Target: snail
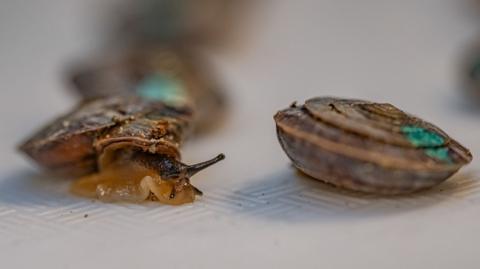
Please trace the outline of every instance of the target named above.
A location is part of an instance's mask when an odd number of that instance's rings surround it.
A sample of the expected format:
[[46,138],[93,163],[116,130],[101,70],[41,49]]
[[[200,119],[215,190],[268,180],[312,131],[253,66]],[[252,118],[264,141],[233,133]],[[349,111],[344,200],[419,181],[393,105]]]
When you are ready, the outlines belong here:
[[225,155],[221,154],[211,160],[194,165],[186,165],[180,161],[179,147],[191,125],[192,111],[188,106],[170,106],[162,102],[151,102],[135,95],[116,95],[83,102],[71,112],[55,121],[34,135],[20,146],[21,150],[46,169],[58,174],[65,174],[80,177],[72,186],[72,192],[87,197],[94,197],[104,201],[119,201],[140,202],[146,200],[156,200],[168,204],[182,204],[194,201],[195,195],[202,195],[201,191],[190,184],[190,177],[201,170],[223,159]]
[[127,49],[115,55],[105,56],[96,62],[77,67],[71,76],[75,91],[82,97],[81,103],[65,116],[61,117],[34,135],[21,145],[20,149],[40,165],[58,174],[80,177],[72,186],[72,192],[82,196],[97,198],[109,202],[123,201],[136,202],[151,200],[174,205],[193,202],[196,196],[203,193],[190,183],[190,177],[199,171],[223,159],[225,155],[221,154],[211,160],[194,165],[186,165],[180,161],[180,147],[184,140],[194,131],[200,132],[210,130],[219,120],[210,120],[215,115],[223,115],[224,101],[223,96],[210,76],[201,71],[193,57],[179,47],[153,46],[154,45]]
[[205,133],[218,125],[225,114],[225,99],[216,82],[209,72],[206,62],[194,48],[201,44],[223,36],[224,27],[218,27],[219,21],[226,22],[235,8],[225,0],[203,1],[202,12],[198,12],[198,1],[163,0],[142,2],[127,6],[125,16],[116,16],[110,24],[119,29],[107,34],[107,40],[115,40],[95,60],[78,65],[68,74],[74,90],[81,98],[80,103],[67,114],[57,119],[28,139],[18,148],[47,171],[80,178],[72,184],[72,192],[84,196],[111,202],[119,201],[136,202],[152,200],[175,205],[192,202],[202,192],[190,183],[190,178],[199,171],[225,158],[222,153],[210,160],[194,165],[186,165],[180,161],[180,148],[186,138],[191,134]]
[[329,97],[318,97],[306,101],[304,105],[292,104],[289,108],[279,111],[274,117],[279,142],[294,166],[304,173],[316,179],[347,189],[363,192],[389,195],[410,193],[431,187],[445,180],[465,165],[471,162],[472,156],[470,152],[438,127],[419,118],[406,113],[391,104]]

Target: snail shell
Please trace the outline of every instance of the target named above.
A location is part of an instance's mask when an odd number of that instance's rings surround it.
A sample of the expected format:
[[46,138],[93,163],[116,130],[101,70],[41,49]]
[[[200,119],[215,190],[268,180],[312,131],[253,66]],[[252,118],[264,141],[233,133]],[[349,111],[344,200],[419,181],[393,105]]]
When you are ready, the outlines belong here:
[[276,123],[279,142],[286,153],[296,167],[306,174],[339,187],[362,192],[384,194],[396,194],[409,193],[431,187],[445,180],[473,159],[469,151],[436,126],[404,112],[390,104],[376,103],[359,100],[320,97],[307,100],[303,106],[293,105],[289,108],[279,111],[274,117]]
[[[141,46],[125,50],[118,51],[96,57],[93,61],[78,65],[71,72],[71,79],[74,91],[85,100],[121,94],[134,94],[152,101],[160,101],[175,106],[189,106],[193,109],[194,132],[199,133],[206,133],[214,129],[222,122],[226,111],[226,98],[223,93],[220,85],[217,81],[206,61],[186,49],[179,47]],[[213,116],[216,120],[212,121]]]
[[161,102],[151,102],[135,96],[123,95],[119,95],[103,98],[95,99],[82,103],[70,112],[54,121],[28,139],[20,146],[20,150],[24,152],[38,164],[44,168],[58,174],[81,176],[98,170],[98,160],[108,147],[133,147],[153,153],[159,153],[168,155],[178,159],[180,155],[178,147],[191,128],[191,112],[188,107],[175,107],[166,105]]

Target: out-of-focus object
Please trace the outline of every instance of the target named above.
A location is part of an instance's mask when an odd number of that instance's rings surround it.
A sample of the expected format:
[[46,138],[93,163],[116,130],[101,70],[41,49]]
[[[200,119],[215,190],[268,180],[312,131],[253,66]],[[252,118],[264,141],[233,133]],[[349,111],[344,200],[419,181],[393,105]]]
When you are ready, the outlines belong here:
[[461,71],[461,75],[463,79],[463,87],[467,94],[469,98],[477,102],[480,102],[480,50],[477,46],[477,48],[472,50],[467,54]]
[[112,24],[117,25],[118,30],[108,33],[114,37],[111,43],[107,44],[108,50],[104,50],[91,61],[81,64],[76,64],[69,75],[76,91],[86,100],[119,94],[128,93],[168,102],[187,102],[194,111],[195,132],[204,134],[220,125],[227,114],[226,98],[209,64],[200,54],[196,47],[211,43],[223,43],[217,41],[225,39],[226,34],[235,32],[230,28],[237,24],[233,22],[237,15],[249,1],[217,0],[141,0],[139,1],[125,1],[124,6],[113,10],[118,11]]
[[85,196],[98,198],[107,201],[129,201],[138,202],[146,200],[155,200],[170,204],[180,204],[194,201],[195,194],[202,193],[190,184],[189,178],[200,170],[224,158],[221,154],[215,159],[197,165],[189,166],[180,162],[179,147],[192,125],[192,110],[179,102],[175,105],[134,95],[116,95],[110,97],[100,98],[85,102],[66,115],[56,120],[27,140],[20,148],[40,165],[52,172],[80,176],[85,176],[75,183],[73,187],[74,192]]
[[431,187],[443,181],[472,160],[471,153],[437,127],[416,117],[403,112],[391,104],[370,102],[359,100],[322,97],[307,100],[304,105],[298,106],[294,104],[289,108],[278,112],[275,116],[278,138],[282,147],[298,169],[315,178],[337,186],[357,191],[382,194],[396,194],[409,193]]
[[168,103],[175,103],[182,102],[189,105],[194,111],[193,115],[197,132],[205,132],[220,124],[225,113],[226,99],[221,90],[218,82],[210,72],[208,64],[190,51],[179,46],[175,47],[155,46],[143,46],[132,49],[122,50],[99,57],[91,63],[77,67],[73,72],[72,79],[75,91],[85,99],[90,99],[126,93],[133,94]]
[[232,0],[137,0],[135,1],[126,1],[123,11],[115,14],[114,24],[116,25],[118,38],[115,40],[130,41],[136,43],[179,43],[192,45],[209,44],[221,44],[235,37],[232,36],[238,33],[236,29],[240,24],[238,21],[250,0],[244,0],[240,1]]

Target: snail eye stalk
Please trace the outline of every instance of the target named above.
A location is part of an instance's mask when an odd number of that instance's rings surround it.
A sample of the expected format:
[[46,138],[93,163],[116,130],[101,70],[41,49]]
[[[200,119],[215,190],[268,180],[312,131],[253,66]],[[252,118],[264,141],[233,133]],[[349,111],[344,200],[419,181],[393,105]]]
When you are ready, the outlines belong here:
[[187,166],[186,169],[186,177],[189,178],[197,173],[222,160],[225,159],[225,155],[223,153],[210,160],[196,164]]

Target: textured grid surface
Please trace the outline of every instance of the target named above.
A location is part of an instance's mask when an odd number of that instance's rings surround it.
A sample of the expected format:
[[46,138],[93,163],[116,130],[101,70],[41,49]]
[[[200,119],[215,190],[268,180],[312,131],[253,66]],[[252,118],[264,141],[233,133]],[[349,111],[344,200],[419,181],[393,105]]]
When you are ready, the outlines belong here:
[[271,219],[279,221],[302,221],[309,218],[321,216],[327,219],[332,216],[348,218],[363,217],[371,217],[377,214],[393,214],[410,210],[417,210],[423,207],[452,205],[477,206],[480,202],[480,180],[471,174],[460,174],[432,189],[415,194],[393,197],[362,194],[341,190],[290,171],[291,178],[287,180],[278,180],[274,178],[268,182],[237,188],[213,188],[193,204],[178,207],[148,203],[136,205],[128,204],[112,204],[72,197],[67,190],[68,182],[41,175],[31,174],[3,181],[0,187],[0,231],[3,239],[0,243],[8,246],[10,240],[33,240],[66,233],[72,230],[94,233],[118,231],[119,232],[141,230],[152,225],[161,227],[166,232],[193,222],[201,222],[207,219],[215,219],[225,222],[240,220],[245,217],[250,218]]

